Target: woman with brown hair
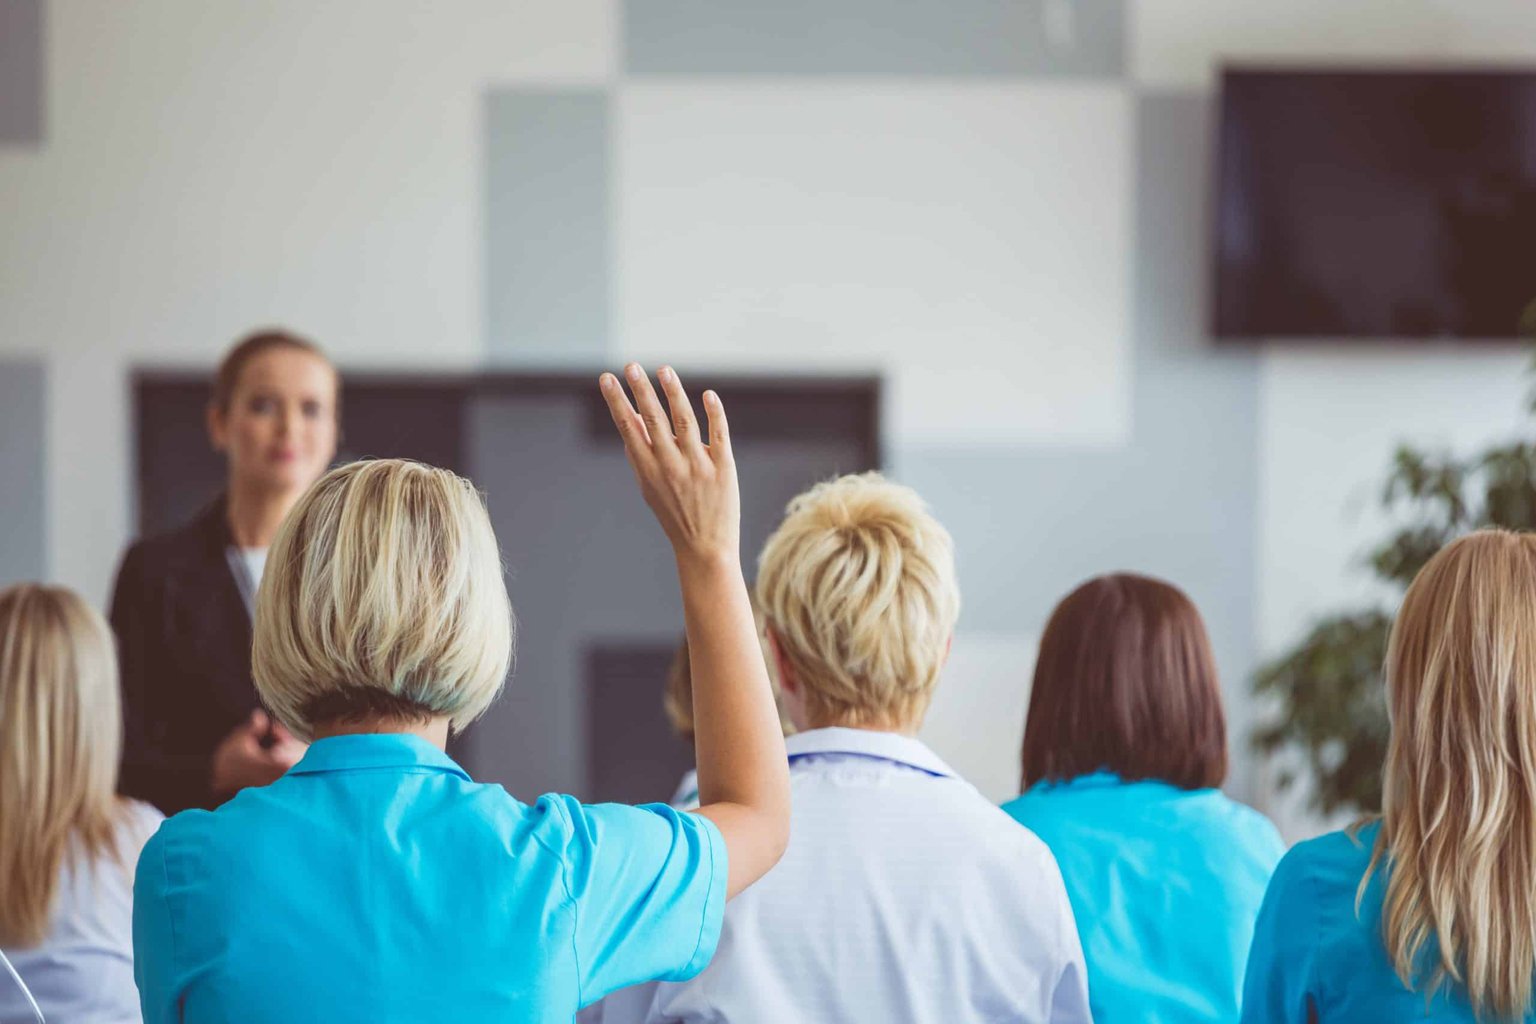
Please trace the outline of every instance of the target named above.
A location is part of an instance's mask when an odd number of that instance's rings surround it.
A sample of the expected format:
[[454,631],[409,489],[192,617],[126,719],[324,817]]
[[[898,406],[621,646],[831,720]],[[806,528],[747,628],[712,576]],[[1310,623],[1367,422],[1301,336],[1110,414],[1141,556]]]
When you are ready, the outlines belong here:
[[314,343],[285,331],[263,329],[238,342],[224,358],[215,377],[206,420],[210,442],[228,461],[227,489],[189,523],[173,532],[137,541],[126,553],[115,584],[110,617],[119,645],[126,730],[121,783],[123,792],[155,804],[167,815],[192,807],[212,808],[241,788],[272,782],[301,758],[304,748],[259,706],[251,675],[251,615],[268,548],[288,511],[335,457],[341,384],[336,371]]
[[1269,887],[1249,955],[1243,1021],[1385,1024],[1408,1020],[1442,1022],[1533,1021],[1533,977],[1536,973],[1536,536],[1485,529],[1455,541],[1434,556],[1411,583],[1393,627],[1384,670],[1391,725],[1382,815],[1375,821],[1300,844],[1283,859]]
[[1266,884],[1284,848],[1271,822],[1218,791],[1227,771],[1226,728],[1214,656],[1200,614],[1187,596],[1166,582],[1139,575],[1115,574],[1088,580],[1057,605],[1042,637],[1033,680],[1022,755],[1024,794],[1003,808],[1046,841],[1061,868],[1086,955],[1093,1019],[1100,1023],[1164,1021],[1230,1023],[1238,1014],[1246,953]]
[[[162,817],[150,807],[115,795],[121,726],[112,638],[104,619],[70,590],[28,583],[0,590],[0,947],[49,1021],[138,1022],[131,936],[131,889],[135,860]],[[36,1020],[25,992],[0,973],[0,1022]]]

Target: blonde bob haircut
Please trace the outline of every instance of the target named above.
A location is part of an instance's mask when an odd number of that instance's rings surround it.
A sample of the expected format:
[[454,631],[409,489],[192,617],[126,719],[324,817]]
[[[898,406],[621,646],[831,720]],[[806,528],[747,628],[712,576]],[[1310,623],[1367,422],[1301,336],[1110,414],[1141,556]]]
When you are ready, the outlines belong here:
[[916,492],[873,473],[843,476],[817,485],[790,501],[785,518],[761,553],[756,593],[769,630],[796,678],[808,718],[817,725],[907,726],[920,722],[929,705],[960,608],[951,539]]
[[253,674],[262,702],[297,736],[311,739],[318,724],[379,719],[412,722],[448,715],[452,727],[459,730],[485,711],[501,689],[512,659],[514,624],[497,545],[482,498],[469,482],[448,471],[404,460],[355,461],[331,471],[309,488],[288,515],[273,542],[256,604],[253,644]]
[[128,807],[115,793],[122,731],[117,669],[112,635],[104,619],[71,590],[24,582],[0,591],[0,823],[0,945],[29,947],[45,938],[65,859],[111,857],[126,871],[116,835]]
[[1447,545],[1424,566],[1408,589],[1390,636],[1385,676],[1391,729],[1386,765],[1382,824],[1360,895],[1376,870],[1386,876],[1381,928],[1387,955],[1404,985],[1432,994],[1448,981],[1463,990],[1479,1019],[1521,1019],[1530,1012],[1536,960],[1536,536],[1484,529]]

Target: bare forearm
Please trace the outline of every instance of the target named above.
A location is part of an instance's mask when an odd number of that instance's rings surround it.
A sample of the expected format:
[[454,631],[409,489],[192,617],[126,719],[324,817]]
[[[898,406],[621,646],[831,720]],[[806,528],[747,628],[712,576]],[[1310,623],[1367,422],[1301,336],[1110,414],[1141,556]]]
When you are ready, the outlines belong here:
[[783,742],[739,563],[739,495],[725,410],[717,394],[705,392],[708,432],[704,435],[676,373],[664,366],[658,374],[671,410],[664,410],[642,368],[631,362],[625,373],[639,410],[631,406],[616,377],[605,373],[599,383],[645,499],[656,515],[676,554],[683,597],[694,691],[694,727],[702,814],[717,825],[729,853],[727,892],[732,896],[771,868],[787,846],[789,802],[787,766]]
[[732,832],[745,827],[762,833],[745,858],[736,854],[731,865],[732,891],[762,875],[778,858],[787,839],[789,796],[786,757],[782,733],[739,563],[733,558],[678,559],[693,682],[695,739],[701,812]]

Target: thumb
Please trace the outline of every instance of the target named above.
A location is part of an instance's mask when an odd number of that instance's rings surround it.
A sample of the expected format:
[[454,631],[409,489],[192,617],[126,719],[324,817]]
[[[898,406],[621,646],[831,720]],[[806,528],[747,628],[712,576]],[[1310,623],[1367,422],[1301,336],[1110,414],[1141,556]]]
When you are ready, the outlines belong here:
[[270,719],[266,712],[258,708],[253,711],[249,720],[251,729],[259,733],[265,733],[270,727]]

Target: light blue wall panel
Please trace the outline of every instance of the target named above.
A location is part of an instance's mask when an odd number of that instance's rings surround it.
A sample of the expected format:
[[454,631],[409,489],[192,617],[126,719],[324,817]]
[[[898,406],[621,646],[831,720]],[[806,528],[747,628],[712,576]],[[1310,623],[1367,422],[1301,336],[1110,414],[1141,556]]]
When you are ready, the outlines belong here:
[[872,74],[926,76],[1007,75],[1061,77],[1115,77],[1123,70],[1126,49],[1123,0],[783,0],[771,4],[754,0],[635,0],[624,7],[626,68],[631,74],[824,75]]
[[42,141],[44,133],[44,0],[0,0],[0,146],[11,143],[36,144]]
[[0,360],[0,587],[21,580],[45,578],[46,574],[46,379],[44,365],[34,361]]
[[486,98],[486,265],[487,341],[490,358],[543,364],[598,364],[606,353],[611,333],[610,247],[612,243],[609,192],[608,95],[598,90],[541,91],[511,89],[491,91]]

